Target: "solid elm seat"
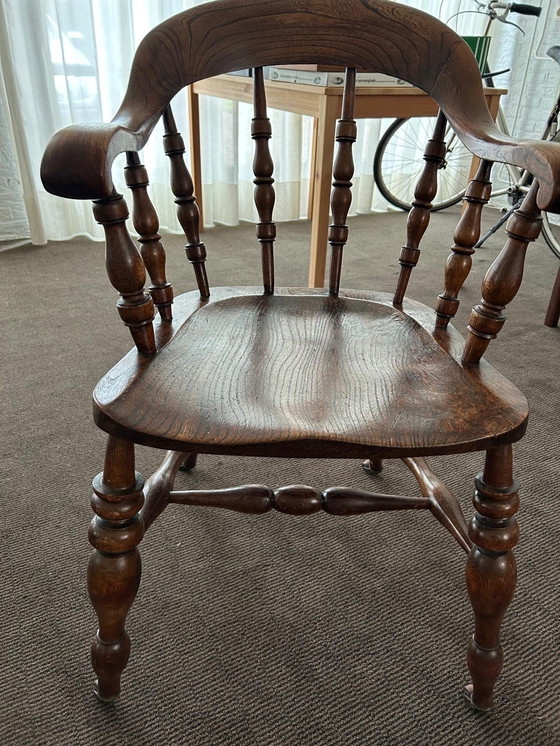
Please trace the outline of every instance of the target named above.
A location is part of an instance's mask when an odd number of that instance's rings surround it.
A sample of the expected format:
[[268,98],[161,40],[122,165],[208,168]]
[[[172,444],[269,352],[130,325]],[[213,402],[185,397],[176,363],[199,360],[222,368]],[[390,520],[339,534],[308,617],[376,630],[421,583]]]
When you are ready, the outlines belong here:
[[389,294],[368,294],[375,301],[340,295],[336,298],[304,289],[264,296],[261,288],[243,288],[243,295],[220,288],[213,290],[210,301],[201,303],[197,292],[175,299],[175,316],[185,320],[155,358],[141,356],[134,350],[99,382],[94,394],[96,421],[103,429],[159,448],[229,454],[314,457],[338,457],[342,451],[346,457],[367,458],[374,451],[383,456],[422,455],[481,449],[499,433],[508,443],[517,440],[524,432],[528,411],[524,395],[488,365],[467,368],[441,348],[433,338],[433,310],[417,303],[410,306],[426,327],[393,306]]
[[[560,212],[560,143],[515,140],[498,131],[485,103],[478,65],[467,44],[450,29],[424,13],[389,0],[217,0],[172,17],[148,34],[136,53],[126,94],[112,123],[70,127],[54,135],[44,155],[41,172],[46,189],[62,197],[94,200],[94,214],[106,233],[108,277],[119,294],[118,312],[137,346],[102,379],[95,392],[96,423],[109,433],[103,471],[94,479],[88,588],[100,625],[91,650],[101,700],[117,698],[131,645],[124,624],[140,583],[139,543],[168,504],[198,505],[254,513],[355,515],[383,510],[423,509],[432,514],[467,554],[466,585],[474,616],[474,633],[466,649],[471,682],[465,689],[468,702],[480,712],[492,709],[494,687],[502,667],[500,627],[515,589],[518,487],[513,475],[512,443],[524,435],[528,406],[522,394],[482,358],[505,322],[503,311],[519,291],[527,247],[540,234],[540,209]],[[352,146],[358,134],[354,114],[356,68],[406,79],[433,97],[440,109],[408,220],[394,296],[339,289],[353,174]],[[328,290],[274,288],[274,183],[263,66],[309,63],[343,65],[346,69],[331,198],[321,209],[332,214],[329,236],[331,259]],[[179,90],[201,79],[245,68],[254,68],[253,167],[263,283],[262,288],[213,289],[206,274],[206,247],[200,239],[196,199],[170,103]],[[369,490],[296,484],[277,488],[252,483],[226,489],[173,490],[178,468],[190,469],[207,453],[267,456],[361,458],[369,475],[380,472],[383,458],[401,458],[417,479],[420,495],[378,494],[373,479]],[[443,274],[434,287],[434,310],[408,299],[406,291],[420,251],[445,154],[447,122],[481,163],[469,186]],[[485,274],[479,303],[472,309],[465,341],[451,326],[480,232],[481,213],[490,196],[493,161],[512,163],[535,176],[527,195],[507,223],[505,247]],[[199,291],[173,299],[156,212],[148,193],[149,179],[139,155],[160,118],[164,125],[164,150],[170,161],[171,187]],[[426,455],[484,451],[484,468],[475,479],[474,515],[468,526],[458,499],[428,465]],[[113,186],[112,162],[122,151],[126,153],[125,179],[132,192],[132,219],[139,247],[127,231],[128,208]],[[160,466],[145,482],[135,468],[135,443],[166,450]],[[372,289],[378,256],[371,245]],[[247,261],[245,246],[240,246],[240,262]]]

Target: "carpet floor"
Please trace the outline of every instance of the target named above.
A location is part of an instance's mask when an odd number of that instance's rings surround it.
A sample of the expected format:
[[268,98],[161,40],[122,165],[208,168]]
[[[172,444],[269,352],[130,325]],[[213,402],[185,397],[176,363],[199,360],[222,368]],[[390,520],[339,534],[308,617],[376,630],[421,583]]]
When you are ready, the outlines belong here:
[[[543,320],[558,263],[541,240],[530,248],[524,284],[507,312],[508,321],[486,357],[527,394],[533,410],[527,436],[514,448],[521,493],[518,589],[502,630],[506,665],[497,687],[497,710],[487,717],[468,710],[457,696],[468,679],[464,654],[473,624],[464,584],[464,554],[436,522],[425,512],[381,513],[344,519],[321,515],[298,519],[275,513],[254,517],[201,508],[169,507],[141,543],[144,569],[140,592],[128,620],[133,649],[118,702],[103,705],[93,697],[88,645],[96,624],[85,590],[90,480],[101,468],[105,437],[92,423],[90,397],[94,385],[131,345],[114,307],[115,295],[104,274],[102,245],[82,239],[40,247],[24,246],[0,255],[3,277],[3,346],[0,527],[0,743],[5,746],[238,745],[246,746],[349,745],[534,746],[560,744],[560,476],[559,413],[560,329],[545,328]],[[338,485],[386,492],[419,494],[405,465],[392,460],[375,482],[353,461],[300,461],[202,456],[194,472],[178,476],[180,486],[225,487],[244,483]],[[342,286],[393,290],[398,272],[398,253],[404,237],[405,215],[392,213],[352,218]],[[206,232],[209,279],[213,285],[258,284],[260,264],[253,226],[216,227]],[[441,291],[442,272],[458,210],[434,214],[409,291],[411,296],[428,303]],[[277,285],[305,284],[310,228],[306,221],[278,225]],[[473,479],[482,464],[481,453],[431,460],[470,514]],[[461,329],[480,292],[480,277],[502,246],[503,233],[477,252],[456,325]],[[195,287],[179,236],[166,237],[169,277],[178,293]],[[137,468],[147,477],[156,465],[158,454],[139,447]]]

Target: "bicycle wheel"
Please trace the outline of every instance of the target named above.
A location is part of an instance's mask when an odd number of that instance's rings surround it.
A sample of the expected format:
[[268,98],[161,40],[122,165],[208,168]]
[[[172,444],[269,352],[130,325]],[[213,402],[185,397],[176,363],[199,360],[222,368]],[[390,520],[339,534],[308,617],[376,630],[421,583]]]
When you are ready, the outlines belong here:
[[[420,118],[397,119],[391,124],[380,140],[374,159],[374,180],[384,198],[394,206],[408,211],[414,198],[414,191],[423,168],[422,154],[428,141],[432,136],[436,118]],[[438,191],[433,201],[432,211],[444,209],[459,202],[463,197],[468,181],[472,158],[470,153],[449,126],[446,136],[447,149],[444,161],[438,172]]]

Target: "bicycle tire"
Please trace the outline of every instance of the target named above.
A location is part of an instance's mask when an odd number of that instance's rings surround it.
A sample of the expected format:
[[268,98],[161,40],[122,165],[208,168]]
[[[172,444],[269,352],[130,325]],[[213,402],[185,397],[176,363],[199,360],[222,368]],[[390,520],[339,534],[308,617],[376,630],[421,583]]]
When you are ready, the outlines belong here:
[[[425,146],[432,135],[436,118],[397,118],[388,128],[379,142],[374,158],[374,180],[383,197],[393,206],[406,211],[410,210],[416,185],[424,165],[422,157]],[[434,198],[431,210],[436,211],[444,209],[460,202],[464,195],[472,160],[472,156],[459,139],[455,138],[457,145],[449,149],[443,167],[438,170],[438,193]],[[412,148],[414,157],[406,156]]]

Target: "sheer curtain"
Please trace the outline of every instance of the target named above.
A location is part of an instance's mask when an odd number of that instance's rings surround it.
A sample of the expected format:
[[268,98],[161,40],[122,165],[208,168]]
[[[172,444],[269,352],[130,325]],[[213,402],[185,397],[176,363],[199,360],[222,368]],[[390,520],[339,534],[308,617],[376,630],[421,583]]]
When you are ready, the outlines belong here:
[[[44,148],[54,131],[72,123],[108,120],[113,116],[123,95],[134,50],[147,31],[168,16],[199,4],[201,0],[4,0],[0,5],[0,29],[1,65],[0,96],[3,106],[0,119],[3,158],[0,167],[0,198],[3,185],[9,184],[10,218],[0,213],[0,240],[18,231],[39,245],[49,239],[62,240],[82,232],[99,239],[102,233],[95,223],[88,203],[56,199],[44,191],[39,178],[39,165]],[[251,106],[207,97],[201,98],[202,157],[206,223],[236,224],[240,220],[254,220],[252,173],[253,144],[250,137]],[[311,119],[288,113],[271,110],[277,201],[274,217],[278,220],[296,219],[306,215],[310,163]],[[366,212],[387,207],[374,188],[372,165],[376,145],[387,121],[361,119],[354,153],[356,166],[352,212]],[[174,203],[170,197],[166,159],[161,156],[161,142],[157,132],[143,154],[151,180],[151,193],[164,230],[178,231]],[[519,44],[526,62],[532,57],[531,38],[505,33],[500,26],[496,53],[502,65],[516,59],[516,72],[506,81],[514,93],[523,77],[516,54]],[[459,11],[476,7],[471,0],[404,0],[404,4],[421,8],[445,20]],[[469,14],[458,16],[451,24],[462,34],[482,32],[484,16]],[[184,94],[179,94],[173,108],[180,128],[186,130],[187,106]],[[523,107],[513,107],[519,121],[523,120]],[[125,189],[123,181],[116,178],[117,189]],[[553,0],[543,0],[548,9]],[[116,163],[115,176],[121,171]]]

